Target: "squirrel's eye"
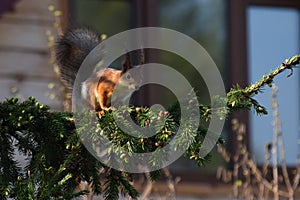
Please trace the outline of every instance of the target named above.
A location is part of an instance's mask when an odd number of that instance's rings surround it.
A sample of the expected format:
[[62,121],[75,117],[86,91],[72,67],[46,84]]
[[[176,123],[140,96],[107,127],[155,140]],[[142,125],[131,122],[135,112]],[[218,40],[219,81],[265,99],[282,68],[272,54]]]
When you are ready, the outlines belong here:
[[131,75],[129,74],[127,74],[126,77],[126,79],[131,79]]

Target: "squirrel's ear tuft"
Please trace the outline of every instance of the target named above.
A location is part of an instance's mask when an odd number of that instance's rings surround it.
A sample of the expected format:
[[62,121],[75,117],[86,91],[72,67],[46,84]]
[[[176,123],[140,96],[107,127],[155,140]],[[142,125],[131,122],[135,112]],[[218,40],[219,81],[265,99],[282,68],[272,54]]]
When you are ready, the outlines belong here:
[[145,53],[143,48],[141,48],[140,51],[140,65],[146,64],[145,63]]
[[126,53],[125,60],[123,61],[122,68],[122,74],[123,74],[127,71],[132,68],[131,61],[129,53]]

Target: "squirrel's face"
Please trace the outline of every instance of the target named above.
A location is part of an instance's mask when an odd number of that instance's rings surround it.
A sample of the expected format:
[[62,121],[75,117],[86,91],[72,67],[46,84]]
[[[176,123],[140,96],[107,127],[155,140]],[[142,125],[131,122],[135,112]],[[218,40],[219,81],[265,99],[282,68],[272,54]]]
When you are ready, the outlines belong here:
[[141,67],[137,66],[135,66],[123,73],[122,74],[118,83],[114,89],[114,93],[112,99],[114,102],[126,104],[127,100],[128,102],[133,92],[139,89],[141,86],[143,78]]
[[134,90],[138,89],[141,85],[143,77],[142,71],[140,66],[135,66],[127,71],[121,75],[121,77],[119,81],[119,85],[123,88],[125,89],[126,88],[130,90]]

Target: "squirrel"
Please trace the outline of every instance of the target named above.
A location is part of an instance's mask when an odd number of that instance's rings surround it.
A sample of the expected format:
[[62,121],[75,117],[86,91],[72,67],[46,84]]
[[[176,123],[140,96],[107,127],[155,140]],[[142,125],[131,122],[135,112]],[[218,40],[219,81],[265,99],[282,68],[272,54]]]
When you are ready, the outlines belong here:
[[[83,81],[81,87],[81,96],[87,104],[99,113],[104,110],[108,110],[111,106],[112,95],[116,85],[119,84],[117,95],[114,95],[115,99],[120,97],[119,102],[124,102],[128,96],[127,94],[131,94],[134,90],[138,89],[142,76],[134,70],[130,71],[132,69],[137,66],[132,66],[129,53],[127,53],[125,57],[125,61],[123,62],[121,70],[110,68],[106,68],[93,72],[90,77]],[[67,31],[56,41],[55,50],[55,55],[61,78],[68,88],[72,91],[76,76],[82,63],[87,56],[95,47],[101,43],[101,36],[96,32],[86,28],[76,28]],[[141,64],[144,64],[144,57],[141,53]]]

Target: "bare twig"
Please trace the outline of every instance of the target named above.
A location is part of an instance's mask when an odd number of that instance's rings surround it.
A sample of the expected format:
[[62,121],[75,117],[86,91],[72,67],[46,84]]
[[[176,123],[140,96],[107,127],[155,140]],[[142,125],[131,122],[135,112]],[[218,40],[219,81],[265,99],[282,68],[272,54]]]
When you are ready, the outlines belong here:
[[153,182],[151,180],[150,175],[149,173],[145,173],[146,178],[147,180],[146,185],[140,198],[141,200],[145,200],[148,199],[152,191],[153,186]]
[[[273,179],[269,181],[267,178],[268,168],[269,164],[265,164],[263,170],[258,169],[257,164],[250,157],[244,141],[245,125],[239,124],[237,120],[233,120],[233,129],[237,134],[237,139],[238,143],[237,150],[232,158],[234,170],[230,173],[224,169],[220,168],[218,171],[218,178],[222,178],[226,183],[231,179],[233,182],[233,195],[235,198],[239,198],[242,193],[241,198],[250,199],[255,199],[256,196],[260,199],[269,199],[269,192],[272,191],[273,193],[274,199],[279,199],[279,197],[285,197],[293,200],[295,191],[298,187],[299,182],[300,178],[300,162],[297,169],[297,173],[294,178],[293,186],[293,190],[288,189],[289,186],[286,185],[286,190],[279,188],[279,175],[278,171],[277,160],[273,161]],[[269,162],[271,150],[277,145],[271,144],[266,145],[267,153],[266,159],[268,163]],[[230,154],[223,152],[225,151],[223,147],[219,145],[219,151],[225,158]],[[273,131],[280,130],[280,123],[277,122],[274,124],[279,125],[279,129]],[[283,176],[288,178],[287,170]],[[281,156],[281,161],[284,162],[286,161]],[[242,177],[240,177],[240,170],[242,170]],[[241,188],[243,189],[243,193],[238,190]],[[282,136],[276,132],[277,136],[275,137]],[[275,144],[279,142],[277,138]],[[289,181],[285,180],[285,184]],[[257,188],[259,193],[255,194],[257,192]],[[279,120],[278,116],[276,120]]]
[[[268,190],[272,190],[273,186],[273,184],[272,184],[264,178],[263,177],[260,170],[258,169],[256,164],[255,164],[253,160],[249,160],[248,163],[248,165],[251,169],[253,174],[256,178],[258,182],[263,184]],[[289,195],[288,193],[282,190],[279,190],[278,188],[278,194],[281,196],[288,197]]]
[[289,199],[293,199],[294,191],[292,186],[290,180],[287,169],[285,157],[285,151],[282,134],[281,126],[281,122],[279,116],[278,106],[277,97],[278,88],[275,85],[273,88],[272,100],[272,104],[274,115],[274,137],[276,137],[278,138],[278,142],[280,153],[280,159],[283,177],[284,177],[284,181],[286,185],[289,195]]
[[293,183],[293,190],[295,191],[299,185],[300,177],[300,158],[298,158],[297,169],[296,167],[296,172]]
[[163,170],[164,174],[167,179],[167,182],[169,190],[169,196],[168,194],[169,198],[168,199],[176,200],[176,184],[177,184],[175,180],[174,181],[173,177],[168,168],[164,168]]
[[[293,190],[297,191],[296,190],[299,185],[300,177],[300,155],[298,152],[297,166],[295,172],[295,174],[293,182]],[[300,146],[300,142],[298,139],[298,146]]]
[[278,184],[278,159],[277,155],[278,145],[278,137],[281,133],[280,129],[281,125],[279,118],[278,109],[278,104],[276,98],[278,96],[276,96],[278,89],[275,85],[273,88],[272,99],[272,104],[274,120],[273,123],[274,129],[273,142],[272,146],[272,150],[273,160],[272,158],[273,164],[273,188],[274,200],[279,200],[279,196],[278,189],[279,191]]

